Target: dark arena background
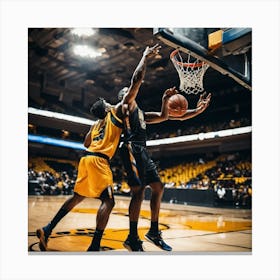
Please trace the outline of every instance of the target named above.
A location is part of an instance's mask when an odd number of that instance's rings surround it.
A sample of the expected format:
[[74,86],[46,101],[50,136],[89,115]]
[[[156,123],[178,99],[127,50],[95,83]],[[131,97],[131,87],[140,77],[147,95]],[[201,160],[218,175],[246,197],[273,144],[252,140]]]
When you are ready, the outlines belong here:
[[[137,97],[138,106],[145,111],[160,111],[162,94],[168,88],[175,86],[179,89],[180,79],[169,56],[176,47],[186,54],[189,50],[210,64],[203,78],[204,91],[212,94],[210,105],[201,115],[187,121],[171,121],[147,126],[148,136],[148,149],[157,165],[165,187],[160,214],[160,227],[166,240],[173,248],[172,252],[191,253],[197,252],[208,253],[227,252],[252,253],[252,94],[250,73],[251,69],[251,30],[238,28],[239,35],[233,32],[235,28],[184,28],[185,32],[178,42],[174,31],[149,28],[92,28],[85,36],[71,28],[28,28],[28,252],[39,251],[35,230],[48,222],[67,198],[73,193],[79,159],[84,149],[82,143],[93,119],[89,112],[90,106],[99,96],[116,105],[118,91],[129,84],[132,74],[139,61],[146,46],[162,45],[159,54],[148,61],[145,78]],[[54,230],[49,242],[49,250],[55,252],[85,252],[95,228],[95,216],[100,201],[92,199],[87,199],[71,211]],[[102,250],[109,254],[117,252],[129,253],[122,245],[128,233],[128,206],[130,197],[129,188],[125,182],[125,173],[117,152],[111,163],[114,178],[114,188],[116,202],[102,241]],[[150,220],[149,199],[151,190],[147,187],[140,215],[139,228],[141,240],[148,228]],[[227,40],[214,48],[214,52],[204,52],[213,34],[227,34]],[[195,108],[199,95],[181,93],[188,99],[190,109]],[[166,253],[144,240],[145,252]],[[186,39],[189,34],[193,35],[190,42]]]

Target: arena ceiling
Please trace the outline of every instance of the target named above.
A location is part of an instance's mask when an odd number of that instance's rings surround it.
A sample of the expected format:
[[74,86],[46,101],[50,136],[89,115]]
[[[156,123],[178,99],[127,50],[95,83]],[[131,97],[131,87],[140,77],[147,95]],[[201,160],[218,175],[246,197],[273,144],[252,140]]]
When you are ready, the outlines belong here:
[[[146,46],[151,46],[158,43],[162,46],[159,55],[149,60],[145,78],[138,97],[138,102],[148,110],[159,109],[162,94],[165,89],[174,86],[179,86],[178,74],[169,58],[170,53],[173,49],[160,41],[154,36],[152,28],[94,28],[95,34],[87,37],[81,37],[72,33],[70,28],[29,28],[28,33],[28,61],[29,107],[49,108],[52,103],[54,109],[78,115],[83,115],[88,112],[89,105],[100,95],[112,103],[117,102],[116,95],[121,88],[129,84],[133,72],[139,61]],[[205,73],[204,88],[212,93],[217,102],[219,98],[231,99],[230,93],[234,92],[246,91],[231,79],[210,68]],[[102,53],[100,56],[94,58],[78,56],[75,52],[75,48],[79,45],[86,45]],[[228,106],[234,106],[229,102]]]

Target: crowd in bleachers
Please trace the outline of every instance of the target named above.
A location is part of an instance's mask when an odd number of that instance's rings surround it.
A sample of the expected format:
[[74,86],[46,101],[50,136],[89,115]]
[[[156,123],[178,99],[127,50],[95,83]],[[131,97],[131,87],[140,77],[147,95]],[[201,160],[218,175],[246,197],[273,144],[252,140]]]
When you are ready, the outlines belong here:
[[252,174],[251,157],[250,153],[244,153],[244,156],[240,153],[233,153],[235,154],[223,155],[210,160],[206,160],[202,158],[199,158],[195,161],[181,163],[168,168],[165,168],[160,171],[161,178],[165,185],[165,187],[190,189],[205,190],[213,190],[216,194],[216,199],[218,203],[226,202],[227,200],[231,200],[236,207],[245,206],[251,206],[252,190]]
[[246,118],[241,118],[237,120],[231,119],[227,121],[217,122],[213,122],[209,123],[205,122],[203,124],[199,125],[195,124],[196,125],[189,125],[189,122],[186,127],[182,126],[182,123],[180,123],[179,128],[174,128],[173,130],[172,126],[168,126],[168,131],[164,132],[165,128],[166,127],[162,126],[162,129],[158,129],[155,131],[150,132],[148,135],[149,140],[153,140],[158,139],[174,137],[185,135],[189,135],[201,133],[205,133],[210,132],[223,130],[236,128],[241,127],[249,126],[252,124],[251,123],[250,119]]
[[75,182],[77,175],[77,163],[73,161],[46,158],[36,157],[30,157],[28,164],[28,174],[29,194],[40,195],[69,195],[73,194],[73,190]]
[[30,189],[29,194],[38,195],[69,195],[73,194],[73,190],[76,178],[75,171],[71,177],[66,171],[53,173],[45,170],[43,171],[37,172],[31,168],[29,168],[28,173],[28,180]]
[[[236,207],[243,206],[247,206],[251,204],[252,190],[251,169],[251,154],[247,152],[243,153],[236,153],[210,158],[196,157],[187,162],[182,159],[172,163],[172,160],[168,161],[169,166],[164,166],[159,164],[159,173],[162,181],[166,188],[172,188],[206,190],[213,190],[216,194],[217,202],[226,202],[230,194],[230,198]],[[30,186],[32,190],[29,194],[42,195],[72,195],[77,173],[77,163],[72,165],[72,169],[63,170],[67,165],[48,159],[37,158],[30,161],[30,166],[28,172],[28,178]],[[114,188],[115,192],[119,194],[129,194],[129,187],[125,182],[125,173],[120,162],[116,159],[112,164],[112,169],[115,183]]]

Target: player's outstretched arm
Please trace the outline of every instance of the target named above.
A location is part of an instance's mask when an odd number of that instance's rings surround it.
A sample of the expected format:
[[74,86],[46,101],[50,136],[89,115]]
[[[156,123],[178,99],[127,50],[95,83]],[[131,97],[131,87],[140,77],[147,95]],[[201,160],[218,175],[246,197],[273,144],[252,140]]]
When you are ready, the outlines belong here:
[[132,76],[131,83],[129,87],[127,92],[124,97],[123,102],[127,104],[131,104],[135,99],[138,93],[140,87],[144,78],[146,70],[147,58],[153,57],[154,55],[158,54],[159,50],[162,47],[157,44],[152,47],[147,46],[140,61],[135,70]]
[[209,105],[211,98],[211,93],[209,93],[206,97],[206,92],[200,96],[200,97],[197,103],[197,107],[194,109],[187,110],[187,111],[183,116],[179,117],[173,117],[169,116],[168,119],[171,120],[179,120],[183,121],[194,117],[204,112]]
[[145,122],[149,124],[159,123],[164,121],[168,120],[168,114],[169,116],[168,107],[168,101],[171,96],[178,93],[175,86],[166,90],[165,91],[162,98],[162,102],[161,111],[159,112],[145,112]]

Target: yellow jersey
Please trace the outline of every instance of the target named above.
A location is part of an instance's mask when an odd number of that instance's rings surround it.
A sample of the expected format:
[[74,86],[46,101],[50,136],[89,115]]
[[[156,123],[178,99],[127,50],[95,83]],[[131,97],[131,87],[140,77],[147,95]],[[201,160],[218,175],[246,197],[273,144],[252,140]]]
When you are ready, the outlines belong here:
[[93,127],[91,133],[91,143],[87,150],[88,151],[93,153],[92,156],[90,154],[81,158],[79,163],[77,179],[74,188],[74,192],[86,197],[93,197],[98,198],[106,188],[113,186],[113,175],[108,160],[103,157],[98,156],[97,153],[104,155],[110,159],[113,157],[118,146],[122,129],[122,120],[117,117],[114,110],[111,110],[102,122],[98,121]]
[[86,151],[93,152],[97,152],[106,155],[110,160],[113,156],[118,146],[120,138],[121,132],[122,134],[123,123],[121,119],[117,117],[115,111],[111,110],[106,116],[104,122],[98,121],[93,128],[91,132],[91,141],[90,145]]

